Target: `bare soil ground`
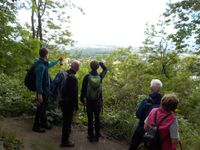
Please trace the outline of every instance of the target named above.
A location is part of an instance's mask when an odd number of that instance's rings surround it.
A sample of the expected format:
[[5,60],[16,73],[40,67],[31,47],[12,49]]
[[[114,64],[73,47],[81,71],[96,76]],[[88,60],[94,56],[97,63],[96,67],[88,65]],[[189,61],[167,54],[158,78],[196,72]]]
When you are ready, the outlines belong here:
[[0,120],[0,126],[2,129],[15,134],[18,138],[23,140],[24,146],[23,150],[62,150],[66,149],[75,150],[127,150],[128,148],[127,144],[123,142],[112,140],[104,136],[100,138],[99,142],[90,143],[87,139],[87,128],[86,128],[82,126],[74,125],[73,127],[72,138],[75,143],[75,147],[71,148],[59,148],[61,136],[61,127],[55,127],[55,126],[50,130],[49,130],[45,133],[38,133],[32,132],[32,119],[11,118],[5,118]]

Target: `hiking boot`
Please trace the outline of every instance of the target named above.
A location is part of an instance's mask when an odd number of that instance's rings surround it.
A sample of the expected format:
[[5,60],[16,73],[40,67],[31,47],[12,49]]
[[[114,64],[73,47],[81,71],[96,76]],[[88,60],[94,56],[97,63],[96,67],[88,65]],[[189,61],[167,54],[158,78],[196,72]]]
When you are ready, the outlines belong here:
[[32,131],[40,133],[45,133],[46,132],[45,129],[39,128],[37,128],[33,127]]
[[97,142],[99,141],[99,137],[94,137],[94,141]]
[[94,137],[93,136],[89,136],[88,134],[87,139],[91,142],[95,141],[94,140]]
[[75,145],[76,144],[72,141],[68,141],[66,142],[62,143],[61,142],[60,147],[74,147]]
[[42,128],[49,130],[53,128],[52,127],[51,125],[44,125],[46,126],[42,126]]

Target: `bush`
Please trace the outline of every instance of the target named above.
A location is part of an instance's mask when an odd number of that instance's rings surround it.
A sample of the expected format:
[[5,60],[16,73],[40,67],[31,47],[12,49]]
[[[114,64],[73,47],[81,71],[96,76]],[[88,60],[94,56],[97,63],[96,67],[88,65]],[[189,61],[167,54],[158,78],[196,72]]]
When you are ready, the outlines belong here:
[[29,92],[23,84],[23,79],[18,75],[9,76],[3,73],[1,73],[0,76],[0,111],[1,115],[8,116],[18,116],[24,114],[32,114],[34,110],[33,103],[33,102],[35,98],[34,94]]
[[4,129],[3,131],[0,127],[0,136],[2,137],[3,143],[3,147],[7,150],[22,150],[23,146],[23,141],[20,139],[16,138],[16,135],[12,133],[8,132],[7,133]]
[[195,150],[199,149],[200,145],[200,138],[199,134],[200,136],[200,131],[198,127],[195,128],[195,126],[187,120],[182,117],[183,116],[178,116],[177,119],[178,117],[178,121],[180,128],[180,138],[182,142],[183,148],[183,149],[190,150]]

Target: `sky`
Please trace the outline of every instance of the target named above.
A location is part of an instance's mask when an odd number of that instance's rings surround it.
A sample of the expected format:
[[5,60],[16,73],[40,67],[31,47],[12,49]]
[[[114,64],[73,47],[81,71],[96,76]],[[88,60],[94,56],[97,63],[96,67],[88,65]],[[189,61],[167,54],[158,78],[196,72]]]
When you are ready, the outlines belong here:
[[73,39],[78,42],[76,44],[85,45],[111,45],[125,47],[131,46],[134,47],[141,46],[144,39],[144,31],[146,23],[156,23],[158,20],[160,15],[165,11],[166,5],[167,0],[73,0],[74,3],[84,9],[85,15],[81,14],[78,10],[74,10],[71,17],[71,30],[73,35]]
[[[95,45],[103,45],[123,47],[127,47],[131,46],[133,47],[137,47],[141,46],[144,39],[144,32],[146,23],[151,23],[149,24],[156,23],[158,20],[160,15],[165,11],[167,0],[72,0],[72,2],[83,9],[85,13],[85,16],[79,11],[77,9],[73,9],[70,14],[71,14],[71,25],[70,30],[73,34],[72,39],[76,41],[75,45],[82,45],[86,46]],[[26,21],[30,23],[30,15],[26,12],[22,11],[19,14],[21,22],[26,22]]]

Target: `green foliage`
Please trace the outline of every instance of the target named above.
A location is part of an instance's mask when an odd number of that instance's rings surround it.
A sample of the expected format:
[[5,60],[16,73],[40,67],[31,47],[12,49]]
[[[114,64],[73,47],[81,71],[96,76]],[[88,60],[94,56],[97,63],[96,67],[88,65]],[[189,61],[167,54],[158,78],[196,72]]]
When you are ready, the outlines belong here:
[[199,53],[200,35],[200,10],[200,5],[199,0],[182,0],[180,1],[168,4],[168,6],[169,6],[165,14],[164,14],[166,18],[166,22],[170,23],[171,22],[176,30],[176,32],[175,33],[170,35],[170,37],[176,44],[176,48],[179,49],[183,48],[184,47],[190,47],[194,50],[196,49]]
[[13,133],[8,132],[4,130],[1,128],[0,129],[0,135],[3,139],[3,145],[6,150],[22,150],[23,146],[23,141],[20,139],[16,138],[16,135]]
[[167,24],[161,20],[160,19],[156,25],[148,25],[146,26],[145,35],[146,36],[144,41],[143,43],[144,45],[142,51],[141,51],[143,55],[146,55],[147,63],[152,64],[149,66],[153,66],[153,68],[149,68],[155,72],[155,71],[162,76],[163,75],[165,75],[166,78],[171,78],[169,77],[173,76],[173,72],[172,67],[177,63],[178,59],[178,54],[182,53],[184,51],[181,49],[176,49],[173,42],[168,38],[167,29]]
[[71,45],[75,42],[71,39],[72,34],[69,30],[70,22],[70,13],[71,9],[77,9],[83,13],[83,10],[74,4],[72,1],[68,0],[59,1],[49,0],[26,0],[19,2],[26,10],[31,12],[30,20],[31,18],[31,24],[28,28],[32,31],[32,38],[40,40],[42,46],[47,46],[52,45],[58,48],[62,49],[66,49],[65,46],[70,45]]
[[186,149],[191,150],[195,150],[199,149],[200,145],[199,141],[200,139],[200,135],[199,137],[200,132],[198,127],[195,127],[192,123],[185,119],[181,116],[178,116],[178,121],[180,125],[180,135],[181,141],[183,145],[183,148]]
[[[149,85],[152,78],[159,78],[164,84],[162,93],[169,93],[173,92],[178,95],[180,101],[180,105],[177,112],[180,126],[180,136],[185,149],[195,150],[199,148],[200,122],[199,118],[200,110],[200,104],[199,100],[200,94],[200,73],[199,68],[200,60],[198,55],[186,55],[178,56],[183,52],[187,53],[183,48],[187,45],[187,41],[191,36],[197,43],[193,43],[195,47],[199,47],[199,3],[193,0],[177,2],[169,5],[169,11],[164,15],[170,19],[165,22],[160,21],[155,25],[147,26],[145,33],[146,37],[142,51],[138,53],[133,53],[131,48],[122,49],[106,53],[106,55],[97,55],[105,52],[97,49],[99,52],[94,51],[83,54],[76,51],[70,55],[66,52],[58,49],[65,49],[66,45],[73,42],[70,38],[71,34],[68,29],[61,26],[71,19],[63,10],[76,7],[71,1],[60,1],[44,0],[43,6],[39,11],[35,0],[32,0],[26,7],[31,9],[36,14],[40,13],[43,20],[44,38],[44,42],[50,50],[50,58],[55,60],[59,56],[63,56],[64,60],[64,66],[59,65],[49,70],[52,80],[59,71],[68,69],[72,58],[80,60],[82,63],[80,70],[76,75],[79,81],[79,93],[81,88],[83,78],[90,70],[89,65],[90,61],[94,59],[100,61],[104,61],[108,69],[108,72],[103,82],[103,100],[104,105],[101,117],[103,121],[104,130],[107,134],[116,138],[130,139],[134,128],[137,124],[137,120],[134,114],[142,99],[149,94]],[[0,73],[0,114],[6,116],[18,116],[24,114],[33,115],[36,106],[34,105],[35,93],[28,92],[23,83],[26,68],[30,66],[37,55],[40,44],[39,40],[31,39],[30,27],[28,24],[26,28],[19,25],[16,20],[17,5],[10,1],[0,0]],[[57,102],[51,100],[47,113],[49,122],[56,124],[60,124],[62,115]],[[21,143],[13,136],[8,136],[5,140],[6,146],[11,149],[20,149]],[[87,124],[87,120],[85,112],[83,112],[83,107],[81,104],[79,115],[75,122],[80,123]],[[175,24],[176,36],[167,34],[167,26],[173,18]],[[81,57],[93,53],[97,57]],[[36,27],[39,27],[38,22],[34,22]],[[53,14],[58,17],[52,18]],[[60,22],[53,20],[57,18]]]
[[23,80],[17,75],[13,76],[7,76],[6,74],[2,73],[0,75],[0,111],[1,115],[8,116],[18,116],[24,114],[32,114],[34,110],[33,107],[33,101],[35,97],[33,94],[28,91],[27,90],[24,86],[23,84]]
[[52,124],[57,125],[61,124],[62,119],[62,115],[61,110],[59,106],[58,102],[51,99],[49,99],[50,101],[49,100],[49,105],[47,111],[46,110],[47,118],[48,122]]

